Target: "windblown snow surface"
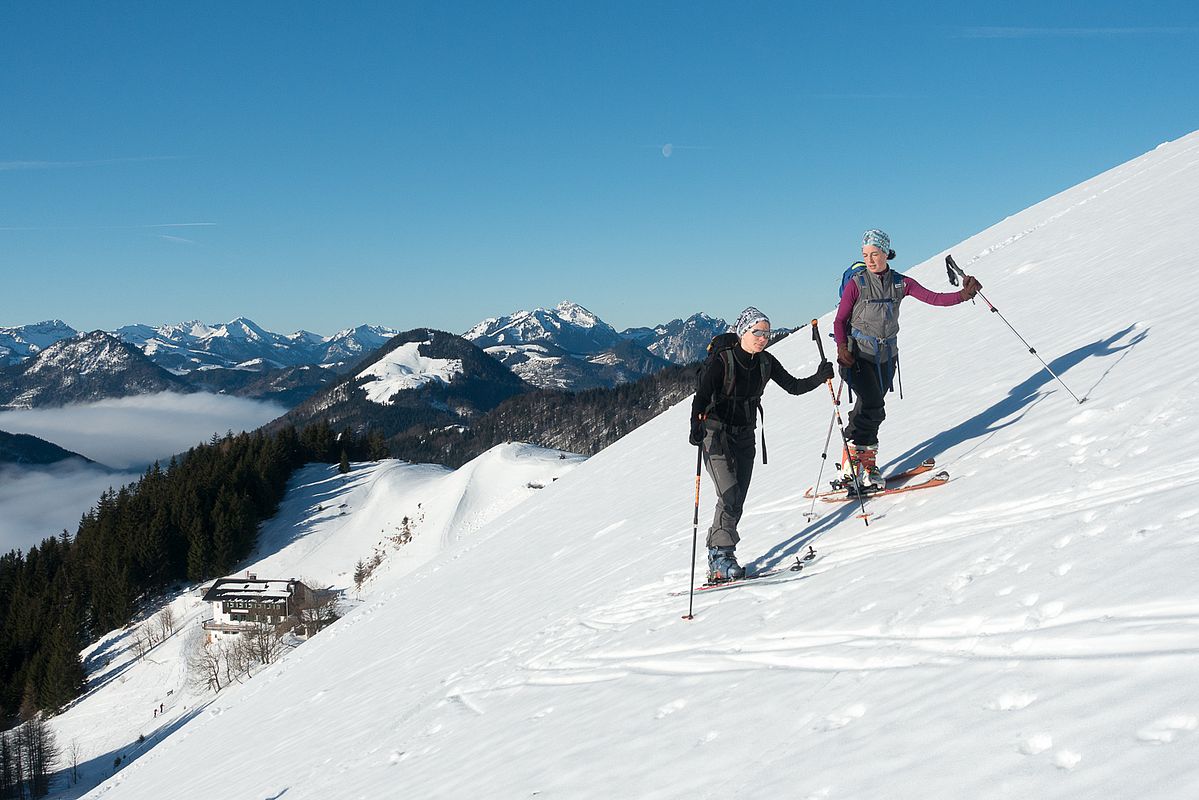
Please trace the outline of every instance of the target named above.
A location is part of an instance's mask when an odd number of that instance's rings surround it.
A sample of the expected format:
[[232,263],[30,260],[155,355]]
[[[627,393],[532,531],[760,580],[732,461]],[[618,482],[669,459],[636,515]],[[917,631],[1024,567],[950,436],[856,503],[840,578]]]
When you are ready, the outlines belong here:
[[[1085,404],[1078,405],[983,302],[940,309],[905,303],[902,333],[904,400],[891,396],[881,459],[895,469],[932,456],[953,475],[946,487],[871,501],[868,528],[850,505],[817,504],[818,520],[804,520],[832,408],[825,388],[799,398],[768,390],[770,464],[757,466],[738,554],[757,569],[786,565],[811,544],[825,557],[803,572],[696,596],[694,620],[685,620],[691,557],[695,451],[686,444],[688,403],[671,409],[408,575],[382,576],[364,606],[242,687],[223,692],[161,744],[116,774],[90,796],[116,800],[175,798],[920,798],[1187,798],[1199,796],[1199,428],[1196,417],[1199,378],[1188,356],[1195,316],[1186,278],[1199,203],[1199,135],[1191,134],[1021,212],[948,250]],[[809,374],[817,363],[811,338],[795,334],[772,350],[793,373]],[[906,271],[931,288],[947,290],[942,255]],[[701,502],[705,522],[714,500],[705,476]]]

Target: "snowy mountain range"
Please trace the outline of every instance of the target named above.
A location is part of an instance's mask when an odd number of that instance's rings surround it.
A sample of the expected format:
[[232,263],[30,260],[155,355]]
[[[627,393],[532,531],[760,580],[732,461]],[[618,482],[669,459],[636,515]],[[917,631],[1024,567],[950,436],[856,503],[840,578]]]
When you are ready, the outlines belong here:
[[196,321],[156,327],[133,325],[117,329],[115,335],[139,348],[156,363],[183,375],[194,370],[218,367],[258,371],[300,365],[312,365],[337,368],[359,359],[380,347],[399,332],[385,327],[364,325],[340,331],[331,336],[325,337],[305,331],[284,335],[265,330],[244,316],[224,324],[211,326]]
[[[687,400],[482,524],[452,523],[441,508],[462,508],[417,468],[386,461],[339,479],[326,467],[296,485],[262,540],[274,549],[246,567],[258,573],[327,575],[344,586],[346,566],[427,497],[437,533],[422,540],[422,556],[379,572],[350,614],[248,681],[211,696],[184,693],[183,636],[140,663],[129,656],[131,631],[116,631],[88,651],[89,693],[52,722],[64,742],[82,742],[90,799],[123,800],[218,797],[309,798],[352,797],[681,797],[1113,800],[1174,800],[1199,796],[1199,589],[1194,581],[1199,479],[1196,376],[1167,368],[1194,323],[1186,293],[1166,295],[1136,265],[1186,272],[1189,262],[1177,239],[1199,213],[1199,134],[1191,134],[1011,216],[904,273],[943,291],[946,252],[981,281],[986,299],[950,308],[904,305],[904,400],[889,399],[879,461],[892,471],[932,457],[951,479],[939,488],[870,500],[868,526],[855,507],[809,499],[833,409],[823,389],[797,398],[769,388],[770,463],[756,468],[738,553],[753,569],[781,568],[776,576],[688,598],[693,565],[695,450],[686,443]],[[814,370],[818,357],[809,337],[791,336],[771,350],[796,375]],[[513,456],[505,455],[492,477],[455,496],[484,509]],[[989,308],[990,300],[1085,403],[1077,403]],[[1090,283],[1120,290],[1077,296],[1080,269]],[[811,546],[818,558],[800,573],[786,570]],[[716,496],[705,475],[700,500],[706,515]]]
[[[278,402],[291,408],[339,379],[344,373],[391,340],[400,331],[381,326],[361,325],[325,337],[303,330],[284,335],[269,331],[241,316],[227,323],[212,326],[198,321],[153,326],[137,324],[116,329],[111,335],[134,347],[155,364],[182,379],[178,386]],[[615,386],[657,371],[668,364],[698,361],[711,337],[727,328],[724,322],[699,314],[652,328],[618,331],[578,304],[563,301],[554,309],[540,309],[484,320],[464,335],[529,383],[537,387],[573,390]],[[30,362],[56,343],[85,336],[60,320],[0,329],[0,367],[30,368]],[[56,395],[49,385],[15,402],[18,407],[60,405],[77,399],[77,394]],[[4,382],[21,371],[0,371],[0,397],[20,398],[22,393]],[[60,370],[68,367],[59,357],[56,362]],[[120,389],[115,397],[131,393]]]
[[713,336],[729,329],[725,322],[700,314],[653,328],[636,328],[618,332],[593,313],[572,301],[563,301],[552,309],[539,308],[484,320],[462,335],[503,363],[524,380],[541,388],[577,390],[618,385],[655,372],[671,363],[690,363],[701,359],[707,345]]
[[187,393],[196,390],[183,380],[155,364],[134,347],[103,331],[97,331],[54,342],[27,361],[0,368],[0,408],[26,409],[161,392]]

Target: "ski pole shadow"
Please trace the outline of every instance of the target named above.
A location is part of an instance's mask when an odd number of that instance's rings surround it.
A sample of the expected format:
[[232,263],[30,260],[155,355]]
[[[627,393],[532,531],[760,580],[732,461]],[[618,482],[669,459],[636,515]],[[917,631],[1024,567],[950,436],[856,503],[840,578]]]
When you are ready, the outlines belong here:
[[784,567],[790,559],[799,557],[810,544],[845,520],[855,518],[860,508],[856,503],[846,502],[831,513],[814,520],[788,539],[775,545],[748,565],[756,572]]
[[[1033,406],[1050,395],[1042,389],[1055,379],[1043,367],[1009,391],[1006,397],[974,416],[948,429],[941,431],[888,462],[888,471],[899,471],[915,465],[929,458],[937,458],[945,452],[968,441],[989,436],[1019,422]],[[1120,358],[1105,371],[1082,399],[1086,400],[1089,396],[1131,349],[1148,337],[1148,329],[1142,330],[1125,343],[1118,343],[1135,329],[1136,325],[1130,325],[1109,336],[1078,348],[1049,362],[1050,369],[1059,376],[1089,358],[1104,358],[1120,353]]]

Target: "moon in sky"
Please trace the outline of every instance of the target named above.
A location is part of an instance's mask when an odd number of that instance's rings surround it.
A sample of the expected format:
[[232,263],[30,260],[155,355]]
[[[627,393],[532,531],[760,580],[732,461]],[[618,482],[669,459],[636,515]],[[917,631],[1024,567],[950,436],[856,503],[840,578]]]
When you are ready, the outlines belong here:
[[667,143],[662,147],[661,152],[665,158],[669,158],[673,151],[673,144]]

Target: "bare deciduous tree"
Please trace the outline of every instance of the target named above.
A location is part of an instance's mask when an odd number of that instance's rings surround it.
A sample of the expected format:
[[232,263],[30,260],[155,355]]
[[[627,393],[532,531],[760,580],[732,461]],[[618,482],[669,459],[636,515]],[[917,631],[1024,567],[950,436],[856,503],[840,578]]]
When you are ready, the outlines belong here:
[[193,688],[208,689],[218,692],[225,686],[225,656],[224,649],[219,642],[208,642],[202,634],[193,637],[187,649],[187,665],[189,680]]
[[169,605],[163,608],[156,616],[156,620],[160,635],[160,639],[164,641],[175,632],[175,627],[176,623],[174,613]]
[[79,765],[82,759],[82,747],[77,737],[73,738],[67,750],[67,756],[70,767],[70,779],[72,785],[77,784],[80,778]]
[[245,672],[249,672],[255,662],[264,666],[274,662],[279,656],[282,650],[282,634],[279,628],[273,624],[259,623],[252,628],[242,633],[239,640],[242,660]]

